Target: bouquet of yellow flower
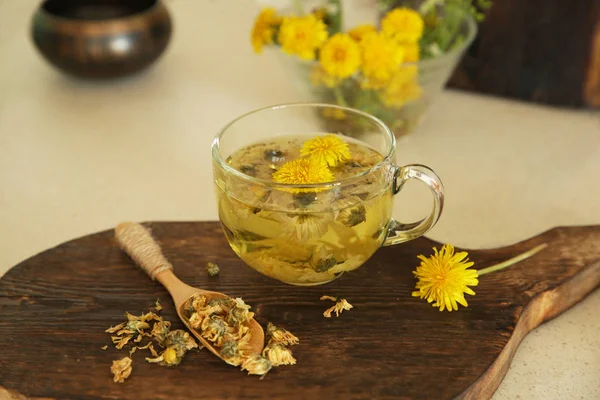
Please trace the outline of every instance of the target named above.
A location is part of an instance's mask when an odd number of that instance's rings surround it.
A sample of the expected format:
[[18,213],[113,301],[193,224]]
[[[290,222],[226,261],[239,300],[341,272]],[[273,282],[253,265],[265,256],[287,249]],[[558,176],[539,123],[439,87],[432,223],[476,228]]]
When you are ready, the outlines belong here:
[[[417,10],[402,6],[392,8],[385,12],[378,27],[372,24],[363,24],[342,32],[342,9],[340,1],[329,0],[328,7],[317,8],[305,13],[280,15],[274,8],[264,8],[257,17],[251,32],[251,43],[256,53],[261,53],[264,47],[277,47],[286,55],[292,58],[302,75],[302,80],[310,83],[312,92],[320,101],[356,108],[372,114],[386,122],[398,134],[409,132],[417,123],[432,95],[441,90],[461,54],[455,54],[455,48],[464,51],[465,42],[470,43],[474,35],[474,24],[471,12],[465,8],[467,0],[445,0],[450,4],[455,4],[455,8],[444,9],[442,0],[428,0]],[[436,58],[444,61],[436,65],[422,63]],[[343,121],[343,112],[326,117]],[[444,55],[449,55],[448,60],[443,60]]]

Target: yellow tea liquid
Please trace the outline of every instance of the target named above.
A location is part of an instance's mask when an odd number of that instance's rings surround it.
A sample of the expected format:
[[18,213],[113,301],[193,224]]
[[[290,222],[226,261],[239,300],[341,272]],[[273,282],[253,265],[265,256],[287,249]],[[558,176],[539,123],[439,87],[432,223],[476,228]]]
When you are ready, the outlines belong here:
[[[381,246],[387,231],[387,225],[391,218],[392,200],[390,171],[383,168],[361,175],[383,161],[382,155],[361,143],[341,136],[348,143],[351,156],[349,160],[330,169],[340,184],[332,188],[315,192],[297,192],[270,187],[268,183],[250,182],[246,179],[229,176],[216,179],[219,216],[229,243],[242,260],[261,273],[284,282],[299,285],[313,285],[331,281],[346,271],[358,268]],[[272,174],[286,162],[300,158],[300,149],[305,141],[318,136],[313,134],[282,137],[275,140],[253,144],[242,148],[232,154],[227,161],[229,165],[246,175],[263,180],[272,182]]]

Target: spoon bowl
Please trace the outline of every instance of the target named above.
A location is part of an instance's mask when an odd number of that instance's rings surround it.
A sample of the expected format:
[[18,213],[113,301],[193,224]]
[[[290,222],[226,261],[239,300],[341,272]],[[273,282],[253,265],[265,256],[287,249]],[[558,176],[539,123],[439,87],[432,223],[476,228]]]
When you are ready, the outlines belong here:
[[[193,287],[186,284],[176,277],[173,271],[173,266],[163,255],[159,245],[152,237],[149,231],[143,226],[137,223],[125,222],[118,225],[115,229],[115,236],[121,248],[154,280],[158,280],[169,292],[173,300],[179,317],[193,335],[209,350],[218,357],[222,359],[218,349],[201,335],[198,331],[191,327],[188,320],[181,311],[185,303],[194,295],[203,295],[209,300],[213,298],[231,298],[225,294]],[[250,346],[256,354],[261,354],[264,347],[264,330],[257,321],[253,318],[246,322],[251,332]]]

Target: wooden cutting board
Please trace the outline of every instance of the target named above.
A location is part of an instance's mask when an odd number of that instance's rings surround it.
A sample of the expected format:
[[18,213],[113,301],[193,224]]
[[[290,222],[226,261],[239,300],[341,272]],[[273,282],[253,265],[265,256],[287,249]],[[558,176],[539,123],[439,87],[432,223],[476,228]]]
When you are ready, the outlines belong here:
[[[61,245],[28,259],[10,270],[0,281],[0,398],[89,399],[242,399],[356,399],[389,398],[412,399],[489,398],[500,383],[522,338],[531,330],[577,303],[600,284],[600,226],[557,228],[529,240],[505,248],[469,252],[478,269],[500,262],[545,242],[550,246],[531,258],[508,269],[481,277],[474,297],[468,297],[469,307],[450,313],[438,311],[422,300],[411,297],[415,282],[411,272],[418,263],[417,254],[429,254],[436,243],[423,237],[400,246],[383,248],[363,267],[321,287],[294,287],[275,282],[246,267],[229,248],[217,222],[148,223],[182,280],[192,285],[243,297],[255,309],[260,323],[268,321],[286,327],[301,339],[293,349],[298,362],[296,366],[276,368],[261,380],[225,364],[206,351],[189,353],[179,367],[168,368],[146,363],[142,350],[133,355],[133,374],[124,384],[114,384],[109,370],[112,360],[126,356],[126,350],[115,350],[105,329],[122,321],[125,310],[137,314],[150,309],[158,297],[165,308],[161,314],[182,329],[166,291],[137,268],[117,246],[110,231],[94,234]],[[345,297],[355,307],[338,318],[325,319],[321,312],[331,304],[318,300],[324,294]],[[217,262],[221,268],[219,277],[208,277],[204,268],[207,261]]]

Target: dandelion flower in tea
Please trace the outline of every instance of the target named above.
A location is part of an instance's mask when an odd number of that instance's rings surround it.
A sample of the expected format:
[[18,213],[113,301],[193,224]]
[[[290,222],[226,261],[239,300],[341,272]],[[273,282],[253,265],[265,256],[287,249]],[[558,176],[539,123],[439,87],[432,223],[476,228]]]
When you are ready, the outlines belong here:
[[[255,183],[241,182],[227,186],[217,185],[219,216],[227,239],[234,251],[250,266],[264,274],[284,282],[306,285],[324,283],[335,279],[345,272],[357,268],[380,247],[384,239],[383,233],[391,217],[392,195],[392,176],[386,168],[371,169],[385,159],[380,153],[360,142],[339,134],[315,134],[286,136],[248,145],[235,151],[227,160],[231,167],[240,171],[243,166],[252,165],[257,173],[252,176],[266,183],[255,194],[249,189]],[[269,187],[268,182],[290,185],[331,184],[314,187]],[[338,185],[338,181],[351,181],[351,184]],[[279,157],[273,165],[274,151]],[[269,151],[269,159],[265,159],[265,151]]]
[[[330,182],[334,180],[334,176],[324,162],[318,158],[303,158],[287,162],[273,174],[273,181],[277,183],[292,184],[300,185],[307,184],[316,184]],[[296,192],[301,192],[303,189],[291,189]]]
[[300,154],[304,157],[316,160],[331,167],[333,167],[350,159],[350,151],[348,143],[345,142],[337,135],[330,134],[325,136],[319,136],[305,142],[300,150]]

